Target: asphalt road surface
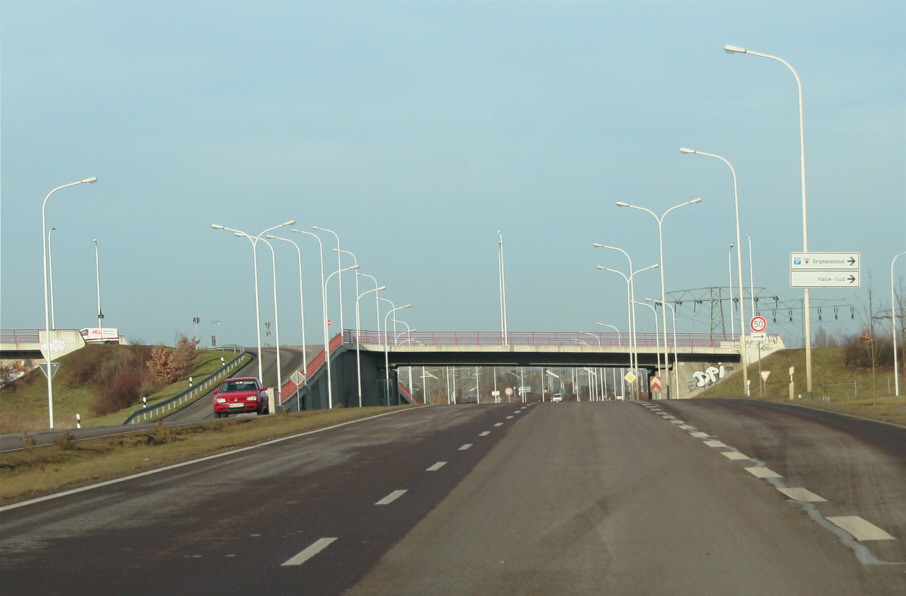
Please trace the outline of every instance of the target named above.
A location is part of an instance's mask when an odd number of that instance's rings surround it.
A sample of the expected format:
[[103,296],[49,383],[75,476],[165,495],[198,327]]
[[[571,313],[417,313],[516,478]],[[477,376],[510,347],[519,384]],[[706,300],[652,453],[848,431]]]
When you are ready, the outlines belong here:
[[902,594],[906,590],[906,429],[774,405],[725,400],[674,402],[625,402],[433,407],[409,409],[39,501],[0,509],[0,593],[5,594],[289,594]]

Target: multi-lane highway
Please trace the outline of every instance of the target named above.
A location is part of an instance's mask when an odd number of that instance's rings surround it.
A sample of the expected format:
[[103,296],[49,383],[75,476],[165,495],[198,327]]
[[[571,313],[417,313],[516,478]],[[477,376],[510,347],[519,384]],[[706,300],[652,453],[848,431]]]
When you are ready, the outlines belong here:
[[740,401],[692,401],[652,403],[614,402],[416,408],[263,445],[0,510],[0,594],[166,593],[477,594],[890,594],[906,592],[906,429],[780,406]]

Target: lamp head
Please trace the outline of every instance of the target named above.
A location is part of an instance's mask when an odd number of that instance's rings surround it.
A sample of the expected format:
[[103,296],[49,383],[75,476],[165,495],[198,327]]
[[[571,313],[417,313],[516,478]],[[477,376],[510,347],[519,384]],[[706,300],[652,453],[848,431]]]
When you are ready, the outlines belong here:
[[628,207],[629,205],[627,202],[619,201],[616,204],[617,206],[622,207]]
[[702,202],[702,198],[701,197],[697,197],[689,202],[690,204],[694,204]]
[[281,227],[290,226],[295,224],[295,220],[293,219],[294,220],[290,220],[281,224]]
[[593,247],[599,248],[604,247],[606,246],[600,243],[593,243]]
[[597,269],[606,271],[609,270],[607,267],[599,265],[596,266]]
[[724,51],[730,54],[741,53],[747,53],[747,49],[736,46],[730,45],[725,45]]
[[680,152],[683,154],[694,154],[698,152],[696,150],[684,147],[680,147]]
[[210,226],[214,229],[221,230],[219,229],[224,229],[224,226],[217,224],[213,224]]
[[267,233],[266,238],[271,239],[277,239],[277,236],[272,234],[268,234]]
[[96,177],[89,177],[91,178],[87,178],[80,181],[82,183],[94,183],[98,180],[97,179]]

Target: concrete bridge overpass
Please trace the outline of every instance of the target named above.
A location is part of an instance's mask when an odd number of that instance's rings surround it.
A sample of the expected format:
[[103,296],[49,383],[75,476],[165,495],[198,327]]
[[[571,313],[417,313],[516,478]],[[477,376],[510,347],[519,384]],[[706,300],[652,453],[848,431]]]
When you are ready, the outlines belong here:
[[[505,339],[500,332],[405,332],[394,335],[368,331],[360,331],[361,350],[371,352],[386,352],[388,362],[391,367],[432,365],[443,366],[573,366],[630,367],[629,334],[577,332],[510,332]],[[740,361],[739,336],[715,334],[677,334],[675,347],[673,334],[669,334],[670,344],[667,348],[666,367],[671,369],[676,361],[695,363],[718,361],[731,363]],[[655,369],[659,363],[665,368],[663,337],[654,333],[638,333],[636,350],[640,368]],[[346,330],[343,343],[356,344],[356,332],[353,330]]]

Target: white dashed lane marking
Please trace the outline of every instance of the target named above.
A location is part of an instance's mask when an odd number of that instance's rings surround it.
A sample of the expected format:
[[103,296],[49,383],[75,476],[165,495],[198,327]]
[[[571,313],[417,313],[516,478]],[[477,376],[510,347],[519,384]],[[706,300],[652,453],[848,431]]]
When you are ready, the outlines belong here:
[[801,502],[826,502],[826,499],[804,488],[799,487],[795,488],[778,488],[778,490],[793,500]]
[[840,516],[836,517],[827,517],[826,519],[850,534],[857,540],[861,542],[865,541],[884,540],[895,540],[895,538],[887,532],[858,516]]
[[716,448],[721,448],[726,447],[728,446],[724,443],[718,440],[707,440],[709,441],[704,441],[704,444],[709,447]]
[[387,505],[393,502],[399,498],[407,492],[406,490],[397,490],[392,492],[388,495],[379,501],[374,504],[376,505]]
[[338,539],[334,537],[328,537],[326,538],[321,538],[307,548],[288,560],[281,565],[283,566],[299,566],[319,553],[332,543]]
[[782,478],[781,475],[766,467],[763,466],[747,467],[746,470],[756,477],[761,478]]
[[436,463],[427,469],[426,471],[436,471],[443,467],[447,462],[443,461]]
[[467,449],[471,448],[472,444],[465,444],[458,448],[458,450],[462,451],[469,450]]
[[740,460],[749,459],[749,457],[737,451],[728,451],[726,452],[722,452],[722,455],[726,457],[731,460]]

